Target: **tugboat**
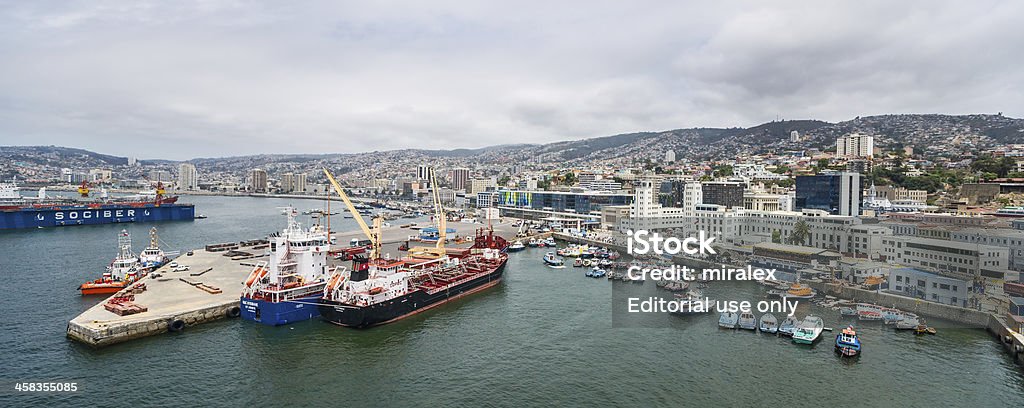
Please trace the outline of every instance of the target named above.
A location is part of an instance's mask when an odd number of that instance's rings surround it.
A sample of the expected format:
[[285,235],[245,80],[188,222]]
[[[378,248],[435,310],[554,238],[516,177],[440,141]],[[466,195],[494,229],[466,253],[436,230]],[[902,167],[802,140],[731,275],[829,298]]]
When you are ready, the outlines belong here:
[[861,343],[855,331],[852,326],[848,326],[847,328],[843,329],[841,333],[836,336],[835,351],[843,356],[852,357],[859,355],[861,350]]
[[[484,244],[489,239],[478,231],[473,247],[465,249],[445,249],[443,236],[437,240],[435,248],[414,248],[409,253],[434,254],[429,258],[411,256],[403,259],[386,259],[380,256],[380,217],[374,220],[375,231],[371,230],[357,213],[333,175],[324,168],[324,173],[372,243],[369,256],[354,256],[351,270],[344,268],[337,270],[329,277],[318,306],[322,318],[331,323],[346,327],[363,328],[389,323],[492,287],[500,283],[508,258],[501,241],[495,240],[500,249]],[[444,231],[445,214],[435,188],[435,218],[440,226],[439,231]]]
[[317,305],[326,284],[326,278],[332,270],[328,270],[327,257],[330,247],[327,232],[317,224],[306,230],[294,219],[298,211],[290,206],[284,209],[287,218],[287,229],[269,236],[270,254],[269,264],[264,261],[258,262],[245,280],[240,299],[241,318],[273,326],[307,320],[317,315]]
[[122,230],[118,237],[119,253],[107,268],[100,279],[84,283],[78,288],[82,295],[103,295],[116,293],[141,277],[139,259],[131,250],[131,237],[127,230]]
[[140,267],[146,271],[150,271],[155,270],[167,263],[169,260],[166,253],[159,248],[159,240],[156,227],[152,227],[150,230],[150,245],[140,253],[139,258]]

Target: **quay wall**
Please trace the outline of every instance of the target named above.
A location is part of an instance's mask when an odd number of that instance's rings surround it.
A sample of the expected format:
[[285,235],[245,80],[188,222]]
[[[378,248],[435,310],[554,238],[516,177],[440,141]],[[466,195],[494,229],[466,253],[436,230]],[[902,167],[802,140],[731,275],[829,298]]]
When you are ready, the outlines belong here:
[[893,307],[923,316],[932,317],[952,321],[976,328],[985,328],[989,326],[990,314],[975,310],[950,305],[946,305],[914,298],[872,291],[836,284],[820,282],[804,282],[819,291],[840,298]]
[[235,300],[169,315],[139,317],[141,319],[106,323],[93,323],[98,327],[92,328],[71,321],[67,327],[67,337],[95,347],[102,347],[144,337],[170,332],[172,322],[179,320],[183,322],[185,331],[189,327],[203,323],[229,317],[233,309],[238,308],[238,301]]

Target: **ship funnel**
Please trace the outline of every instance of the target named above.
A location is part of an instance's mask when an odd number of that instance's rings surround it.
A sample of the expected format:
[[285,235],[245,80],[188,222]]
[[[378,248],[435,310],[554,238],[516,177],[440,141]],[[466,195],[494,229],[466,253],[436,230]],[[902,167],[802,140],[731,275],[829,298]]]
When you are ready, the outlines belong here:
[[46,197],[46,187],[42,187],[38,190],[37,197],[39,199],[45,199]]
[[350,274],[350,280],[354,282],[363,281],[368,279],[369,275],[369,262],[368,258],[362,255],[355,255],[353,258],[353,266],[352,270]]

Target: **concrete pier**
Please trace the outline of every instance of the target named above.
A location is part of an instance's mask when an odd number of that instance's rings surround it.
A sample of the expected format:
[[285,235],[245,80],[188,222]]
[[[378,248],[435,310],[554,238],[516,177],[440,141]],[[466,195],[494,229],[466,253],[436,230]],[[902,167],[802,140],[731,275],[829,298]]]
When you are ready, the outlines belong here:
[[[95,347],[102,347],[139,338],[175,331],[187,331],[189,327],[211,321],[238,316],[240,296],[244,280],[250,273],[256,263],[266,260],[267,247],[242,247],[236,249],[249,255],[227,251],[211,252],[201,249],[194,250],[192,255],[183,255],[174,260],[177,264],[189,266],[189,270],[176,272],[169,264],[164,266],[112,297],[128,294],[141,285],[145,285],[145,291],[134,294],[134,303],[148,309],[144,312],[122,316],[106,310],[107,298],[70,321],[67,326],[67,337]],[[406,224],[405,228],[395,226],[382,230],[382,254],[394,258],[406,255],[397,248],[407,241],[410,235],[418,235],[419,231]],[[478,228],[487,228],[486,224],[451,222],[447,226],[457,231],[449,237],[471,237]],[[331,234],[338,240],[334,247],[344,247],[353,238],[365,238],[359,230]],[[509,222],[493,224],[495,234],[508,238],[514,236],[515,230]],[[449,243],[449,247],[468,247],[472,242],[462,242],[461,244]],[[412,247],[434,245],[409,242]],[[332,265],[349,263],[330,259]]]
[[[92,346],[105,346],[134,339],[187,328],[204,322],[237,316],[242,282],[251,271],[255,263],[267,258],[261,257],[233,261],[227,252],[208,252],[204,250],[195,250],[191,256],[183,255],[174,260],[177,264],[189,266],[189,271],[176,271],[167,264],[114,296],[129,292],[134,288],[144,284],[147,290],[135,295],[134,303],[146,307],[147,311],[131,315],[121,316],[107,310],[104,306],[108,299],[103,300],[69,322],[67,328],[68,337]],[[241,247],[240,251],[262,255],[266,250]]]

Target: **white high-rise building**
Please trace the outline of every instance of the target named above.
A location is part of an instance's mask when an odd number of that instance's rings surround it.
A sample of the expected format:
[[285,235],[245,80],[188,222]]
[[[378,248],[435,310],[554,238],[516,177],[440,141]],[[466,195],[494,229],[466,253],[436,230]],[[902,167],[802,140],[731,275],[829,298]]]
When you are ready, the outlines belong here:
[[674,228],[680,228],[686,225],[686,217],[682,208],[670,207],[664,207],[657,203],[656,194],[653,181],[648,180],[641,180],[635,189],[633,202],[629,209],[629,217],[621,221],[621,226],[625,229],[642,230],[652,230]]
[[798,131],[794,130],[790,132],[790,141],[793,142],[799,142],[800,140],[800,135]]
[[873,158],[874,144],[873,136],[862,135],[858,134],[851,134],[849,135],[837,138],[836,146],[837,146],[836,157],[853,158]]
[[676,161],[676,155],[674,151],[672,150],[668,150],[665,154],[665,162],[672,162]]
[[183,163],[179,165],[178,184],[178,189],[191,191],[194,190],[198,190],[198,175],[196,167],[190,163]]

